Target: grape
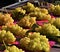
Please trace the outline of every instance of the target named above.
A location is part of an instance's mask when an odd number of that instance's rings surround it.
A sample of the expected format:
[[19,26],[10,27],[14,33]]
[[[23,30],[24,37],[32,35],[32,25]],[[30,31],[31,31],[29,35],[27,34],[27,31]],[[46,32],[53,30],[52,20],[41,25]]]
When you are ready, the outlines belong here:
[[41,12],[32,12],[28,14],[31,16],[36,17],[37,20],[50,20],[51,18],[50,14],[45,14]]
[[7,25],[2,27],[2,29],[4,29],[8,31],[11,31],[15,36],[24,37],[26,32],[29,30],[25,29],[24,29],[16,24],[11,24],[13,25],[9,24]]
[[55,6],[52,4],[50,4],[50,7],[48,9],[50,13],[53,13],[55,9]]
[[25,17],[21,19],[18,23],[19,26],[26,27],[32,27],[34,23],[35,25],[36,21],[36,17],[24,16]]
[[41,11],[41,12],[45,14],[48,14],[48,10],[44,8],[39,10]]
[[12,10],[12,15],[13,19],[18,20],[19,20],[25,15],[26,11],[27,10],[24,10],[20,7],[19,7],[14,10]]
[[56,18],[54,22],[53,21],[53,25],[55,25],[59,30],[60,28],[60,18]]
[[14,21],[10,15],[11,14],[6,14],[0,13],[0,25],[5,25],[7,23],[13,23]]
[[49,10],[49,12],[54,14],[55,15],[60,15],[60,5],[55,5],[51,4]]
[[23,6],[23,10],[24,9],[28,12],[33,12],[35,8],[35,6],[29,2],[28,2],[26,6]]
[[55,20],[55,18],[51,18],[49,21],[49,23],[53,24]]
[[20,49],[13,45],[14,46],[8,47],[9,48],[3,51],[5,52],[25,52],[21,49]]
[[0,33],[0,42],[4,41],[3,40],[8,43],[13,42],[16,40],[15,36],[9,31],[1,30]]
[[43,34],[49,36],[49,35],[54,36],[60,36],[59,28],[58,30],[53,24],[52,26],[49,22],[48,24],[44,24],[42,27],[41,32],[40,30],[41,34]]
[[60,15],[60,5],[56,5],[55,7],[54,14],[56,15]]
[[47,38],[45,38],[47,37],[39,34],[41,33],[37,32],[33,32],[35,33],[29,33],[28,36],[21,39],[20,42],[21,47],[27,50],[35,52],[40,51],[38,52],[43,51],[48,52],[50,49],[49,43]]

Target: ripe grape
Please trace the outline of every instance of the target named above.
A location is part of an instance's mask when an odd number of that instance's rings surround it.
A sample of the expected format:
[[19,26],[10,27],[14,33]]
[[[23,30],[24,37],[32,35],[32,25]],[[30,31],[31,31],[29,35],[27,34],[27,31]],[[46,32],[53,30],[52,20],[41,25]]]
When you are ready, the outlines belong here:
[[8,31],[10,31],[16,36],[24,37],[26,32],[29,30],[25,29],[24,29],[16,24],[8,24],[2,27],[2,29],[4,29]]
[[20,49],[17,47],[13,45],[13,46],[7,48],[9,49],[5,49],[4,52],[26,52],[24,51],[21,49]]
[[13,23],[14,21],[10,15],[11,14],[6,14],[0,13],[0,25],[5,25],[7,23]]
[[4,41],[3,40],[8,43],[13,42],[16,40],[15,36],[13,35],[14,34],[9,31],[1,30],[0,33],[0,42]]
[[47,38],[45,38],[47,37],[39,34],[41,33],[37,33],[35,32],[33,33],[29,33],[28,36],[21,39],[20,42],[21,47],[25,48],[27,50],[35,52],[40,51],[38,52],[43,51],[48,52],[50,49],[49,43]]
[[26,27],[32,27],[34,23],[35,25],[36,21],[36,17],[24,16],[25,17],[21,19],[18,23],[19,26]]

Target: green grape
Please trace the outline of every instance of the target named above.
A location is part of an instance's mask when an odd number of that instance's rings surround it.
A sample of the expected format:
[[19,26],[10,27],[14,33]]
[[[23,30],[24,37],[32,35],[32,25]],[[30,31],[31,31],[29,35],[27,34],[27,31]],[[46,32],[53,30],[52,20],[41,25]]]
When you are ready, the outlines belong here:
[[32,39],[37,38],[41,37],[40,36],[40,33],[33,32],[35,33],[29,33],[28,37]]
[[55,9],[55,6],[52,4],[50,4],[50,8],[49,6],[48,11],[51,13],[53,13]]
[[27,50],[34,52],[40,51],[38,52],[42,51],[49,52],[50,48],[48,40],[46,37],[47,36],[40,35],[40,33],[35,32],[31,34],[30,32],[28,35],[28,36],[21,39],[20,42],[21,47],[26,49]]
[[21,49],[20,49],[13,45],[14,46],[8,47],[9,48],[3,51],[5,52],[25,52]]
[[56,18],[54,22],[53,21],[53,25],[55,25],[59,30],[60,28],[60,18]]
[[8,42],[14,42],[16,39],[14,35],[12,35],[14,34],[9,31],[7,31],[4,37],[6,39],[3,41]]
[[26,6],[23,6],[23,10],[24,9],[28,12],[33,12],[35,8],[35,7],[32,3],[28,2]]
[[48,14],[48,10],[44,8],[39,10],[41,11],[41,12],[45,14]]
[[49,24],[45,24],[42,26],[41,33],[42,34],[49,36],[51,35],[52,36],[60,36],[59,29],[57,29],[53,24],[52,26],[49,22]]
[[55,20],[55,18],[51,18],[49,21],[49,23],[53,24]]
[[18,23],[19,26],[26,27],[32,27],[34,23],[35,25],[36,21],[36,17],[24,16],[25,17],[21,19]]
[[47,14],[40,12],[32,12],[28,14],[31,16],[36,17],[37,20],[50,20],[51,18],[52,17],[48,14]]
[[56,5],[55,7],[54,14],[56,15],[60,15],[60,5]]
[[49,12],[54,14],[55,15],[60,15],[60,5],[55,5],[51,4],[48,10],[49,10]]
[[0,42],[4,41],[3,40],[8,43],[13,42],[16,40],[15,36],[9,31],[1,30],[0,33]]
[[11,24],[13,25],[8,24],[8,25],[2,27],[2,29],[9,31],[11,31],[15,36],[24,37],[26,33],[28,30],[26,29],[24,29],[16,24]]
[[7,23],[13,23],[14,21],[10,15],[11,14],[6,14],[0,13],[0,25],[5,25]]
[[13,19],[17,20],[21,20],[19,19],[23,18],[24,14],[25,16],[26,10],[24,10],[20,7],[19,7],[14,10],[12,10],[12,15]]

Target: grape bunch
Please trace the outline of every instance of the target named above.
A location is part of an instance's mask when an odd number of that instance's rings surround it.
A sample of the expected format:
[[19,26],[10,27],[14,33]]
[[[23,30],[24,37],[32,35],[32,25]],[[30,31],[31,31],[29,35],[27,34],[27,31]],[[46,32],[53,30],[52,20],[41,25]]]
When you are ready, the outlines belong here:
[[9,31],[10,31],[16,36],[24,37],[26,32],[29,30],[25,29],[24,29],[16,24],[8,24],[4,26],[2,26],[2,29]]
[[42,27],[40,32],[45,35],[50,36],[48,35],[55,36],[60,36],[60,32],[59,29],[57,29],[53,24],[52,26],[49,22],[48,24],[44,24]]
[[6,14],[0,13],[0,25],[5,25],[7,23],[13,23],[14,21],[10,15],[11,14]]
[[42,51],[46,52],[49,52],[50,48],[48,40],[46,37],[47,36],[40,35],[40,33],[39,33],[33,32],[35,33],[29,33],[28,36],[21,39],[20,42],[21,47],[25,48],[27,50],[35,52],[41,52],[39,51],[44,52]]
[[16,39],[14,35],[12,35],[14,34],[9,31],[1,30],[0,33],[0,42],[3,42],[4,41],[8,43],[14,42]]
[[26,10],[27,13],[32,12],[34,11],[35,7],[34,5],[29,2],[28,1],[27,5],[26,5],[22,7],[25,11]]
[[13,45],[14,46],[8,46],[8,48],[3,51],[5,52],[26,52],[24,51],[21,49],[20,49]]
[[12,11],[12,18],[16,20],[19,20],[25,15],[26,11],[27,10],[24,10],[20,7],[17,8],[13,10]]
[[60,18],[56,18],[54,22],[53,21],[53,25],[57,27],[59,30],[60,28]]
[[18,23],[19,26],[24,27],[32,27],[34,23],[35,25],[36,23],[36,17],[24,16]]
[[41,13],[48,14],[48,10],[44,8],[42,8],[40,9]]
[[55,15],[60,15],[60,5],[54,5],[52,3],[49,9],[49,12],[54,14]]
[[33,12],[29,13],[30,16],[35,17],[36,17],[37,20],[50,20],[51,18],[50,14],[45,14],[41,12]]

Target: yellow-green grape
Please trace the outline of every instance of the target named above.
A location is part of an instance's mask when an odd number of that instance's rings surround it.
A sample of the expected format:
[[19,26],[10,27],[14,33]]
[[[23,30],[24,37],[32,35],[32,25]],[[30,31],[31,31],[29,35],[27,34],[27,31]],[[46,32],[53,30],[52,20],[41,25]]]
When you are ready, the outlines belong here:
[[55,6],[52,4],[50,4],[50,7],[48,9],[50,13],[53,13],[55,9]]
[[50,35],[53,36],[60,36],[59,28],[58,30],[53,24],[52,26],[49,22],[49,24],[45,24],[42,26],[41,33],[48,36]]
[[19,7],[14,10],[12,10],[12,15],[13,19],[18,20],[19,20],[25,15],[26,11],[27,10],[24,10],[20,7]]
[[34,32],[33,34],[29,33],[28,37],[31,39],[38,38],[40,37],[40,33],[38,33]]
[[26,10],[24,10],[20,7],[19,7],[15,9],[16,11],[21,13],[24,14],[26,13]]
[[29,30],[24,29],[16,24],[9,24],[7,25],[2,27],[2,29],[4,29],[8,31],[10,31],[16,36],[24,37],[26,32]]
[[41,11],[41,12],[45,14],[48,14],[48,10],[44,8],[39,10]]
[[4,41],[3,40],[8,43],[13,42],[16,40],[15,36],[9,31],[6,32],[5,30],[1,30],[0,33],[0,42]]
[[51,18],[49,21],[49,23],[53,24],[55,20],[55,18]]
[[13,45],[13,46],[7,48],[9,49],[5,49],[4,52],[26,52],[24,51],[21,49],[20,49]]
[[4,41],[9,43],[10,42],[14,42],[16,39],[14,35],[12,35],[14,34],[9,31],[7,31],[4,37]]
[[45,14],[41,12],[32,12],[28,15],[35,17],[36,17],[37,20],[50,20],[51,18],[50,14]]
[[56,5],[55,7],[54,14],[56,15],[60,15],[60,5]]
[[48,52],[50,51],[50,48],[48,40],[46,37],[47,36],[40,35],[40,33],[33,32],[35,33],[29,33],[28,36],[21,39],[20,42],[21,47],[26,49],[27,50],[35,52],[40,51],[38,52],[42,51],[41,52],[43,51]]
[[18,23],[19,26],[26,27],[32,27],[34,23],[35,25],[36,23],[36,17],[24,16],[25,17],[21,19]]
[[53,21],[53,25],[55,25],[59,30],[60,28],[60,18],[56,18],[54,22]]
[[24,9],[28,12],[33,12],[35,8],[33,4],[29,2],[28,2],[26,6],[23,6],[23,10]]
[[14,21],[10,15],[11,14],[6,14],[0,13],[0,25],[5,25],[7,23],[13,23]]
[[34,11],[39,12],[42,12],[40,11],[41,9],[41,8],[35,7]]

